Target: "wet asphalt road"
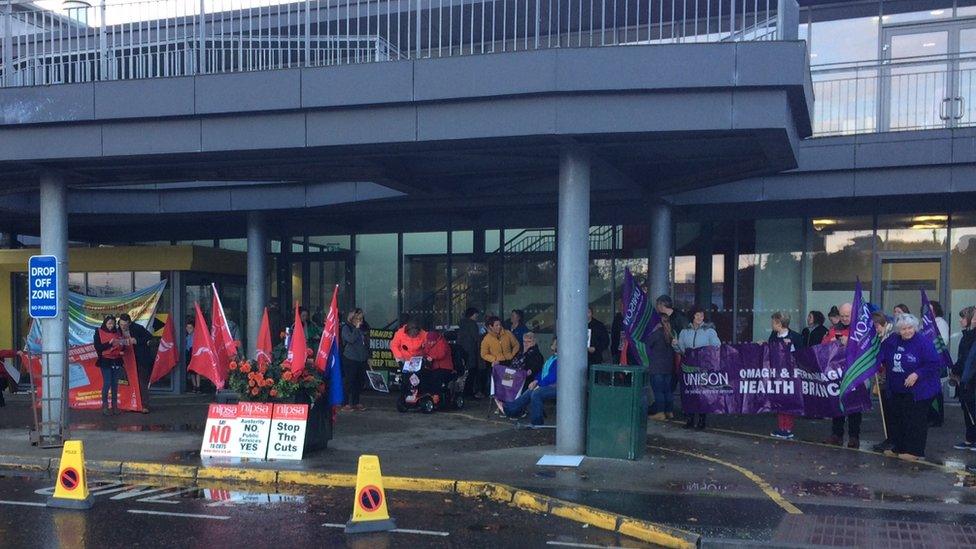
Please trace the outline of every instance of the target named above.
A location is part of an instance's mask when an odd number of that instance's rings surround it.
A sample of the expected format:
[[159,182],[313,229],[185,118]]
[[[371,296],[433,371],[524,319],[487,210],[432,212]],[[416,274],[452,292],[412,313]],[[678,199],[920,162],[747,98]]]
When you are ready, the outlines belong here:
[[647,547],[643,543],[552,516],[533,514],[493,502],[453,495],[387,491],[390,510],[400,529],[422,530],[426,533],[390,533],[346,535],[340,527],[349,519],[352,506],[353,489],[300,489],[286,493],[267,492],[256,486],[212,485],[182,485],[168,481],[99,479],[88,481],[96,502],[93,509],[86,511],[52,509],[41,505],[53,491],[53,481],[46,476],[9,475],[0,477],[0,546],[7,548],[45,548],[98,549],[116,547],[169,547],[214,549],[226,547],[301,547],[312,546],[364,548],[409,547]]

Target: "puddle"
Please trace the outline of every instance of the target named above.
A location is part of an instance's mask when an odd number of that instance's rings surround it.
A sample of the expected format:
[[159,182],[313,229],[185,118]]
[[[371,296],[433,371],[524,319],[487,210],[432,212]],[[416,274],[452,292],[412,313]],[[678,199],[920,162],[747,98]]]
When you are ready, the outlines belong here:
[[[976,493],[957,491],[950,492],[941,497],[934,497],[882,491],[873,491],[862,485],[847,483],[834,483],[814,481],[805,481],[793,486],[793,494],[799,497],[810,496],[835,497],[859,499],[867,501],[872,501],[896,503],[939,503],[969,505],[976,504]],[[968,486],[976,486],[976,480],[972,480]],[[957,488],[961,484],[956,484]]]

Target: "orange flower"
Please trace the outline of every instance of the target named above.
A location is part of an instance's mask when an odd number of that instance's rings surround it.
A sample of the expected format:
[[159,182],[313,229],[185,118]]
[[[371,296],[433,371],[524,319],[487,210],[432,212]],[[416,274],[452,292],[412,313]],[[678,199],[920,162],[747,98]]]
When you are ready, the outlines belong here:
[[248,384],[250,387],[254,387],[258,384],[257,383],[254,379],[251,379],[248,383]]
[[273,389],[270,392],[270,396],[273,398],[278,396],[278,394],[277,390]]
[[236,371],[238,368],[238,366],[236,362],[231,362],[229,366],[229,369],[232,371]]
[[251,372],[251,367],[249,364],[245,364],[240,368],[242,372],[247,373]]
[[252,388],[250,392],[251,394],[255,396],[259,394],[259,389],[255,388]]
[[290,370],[286,370],[282,375],[282,377],[285,381],[289,381],[292,379],[293,375],[291,371]]

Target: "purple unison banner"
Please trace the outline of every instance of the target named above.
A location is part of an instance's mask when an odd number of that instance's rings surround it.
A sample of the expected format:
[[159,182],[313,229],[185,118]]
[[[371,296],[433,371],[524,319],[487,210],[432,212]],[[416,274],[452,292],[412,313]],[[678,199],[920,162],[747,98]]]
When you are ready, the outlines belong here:
[[845,350],[837,341],[805,348],[793,353],[783,344],[751,343],[688,350],[684,356],[681,376],[682,410],[688,413],[739,414],[781,413],[812,417],[834,417],[871,409],[870,396],[863,384],[850,391],[843,414],[840,407],[840,383],[847,368]]

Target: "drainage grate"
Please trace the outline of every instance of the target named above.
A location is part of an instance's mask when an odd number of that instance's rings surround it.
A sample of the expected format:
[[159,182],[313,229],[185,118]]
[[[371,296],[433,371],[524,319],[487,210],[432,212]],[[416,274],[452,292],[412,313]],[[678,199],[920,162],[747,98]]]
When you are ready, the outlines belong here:
[[828,515],[785,516],[774,534],[773,542],[805,545],[809,544],[830,547],[858,548],[863,547],[883,547],[891,549],[959,549],[976,547],[976,526],[965,526],[949,524],[867,519]]

